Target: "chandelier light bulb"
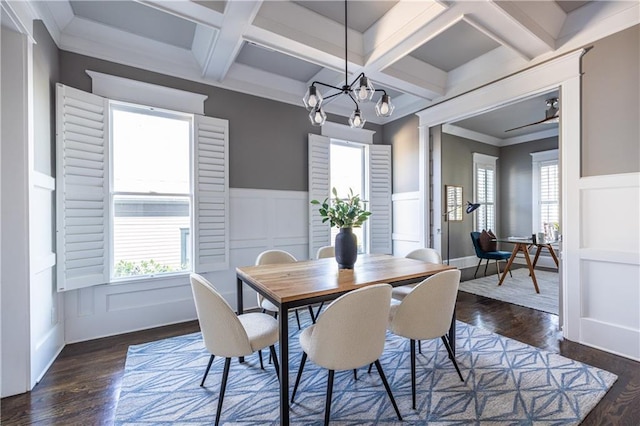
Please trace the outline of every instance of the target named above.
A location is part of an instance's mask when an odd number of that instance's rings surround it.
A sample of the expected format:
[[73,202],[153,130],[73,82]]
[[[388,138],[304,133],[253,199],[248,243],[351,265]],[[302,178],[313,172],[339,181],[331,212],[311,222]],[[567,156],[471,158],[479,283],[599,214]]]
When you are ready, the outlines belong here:
[[359,109],[356,109],[352,114],[349,119],[349,123],[352,128],[363,128],[363,127],[366,122],[367,121],[363,118]]
[[326,113],[318,106],[314,108],[313,108],[309,115],[309,118],[313,126],[321,126],[325,124],[326,120]]
[[375,109],[377,116],[382,117],[390,117],[395,107],[391,102],[389,95],[383,94],[376,104]]
[[303,98],[303,102],[307,110],[311,111],[316,107],[321,105],[323,99],[322,96],[315,86],[311,85],[313,86],[309,86]]
[[353,88],[353,93],[355,97],[358,102],[366,102],[372,98],[375,91],[371,82],[367,77],[363,75],[360,79],[358,84]]

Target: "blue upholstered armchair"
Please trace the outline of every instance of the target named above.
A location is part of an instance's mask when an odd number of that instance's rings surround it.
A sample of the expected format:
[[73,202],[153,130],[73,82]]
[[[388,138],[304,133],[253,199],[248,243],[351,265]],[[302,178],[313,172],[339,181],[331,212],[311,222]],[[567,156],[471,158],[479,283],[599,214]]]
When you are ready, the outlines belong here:
[[[476,254],[479,259],[478,264],[474,273],[474,279],[476,276],[479,268],[482,262],[482,260],[486,259],[485,269],[484,274],[486,276],[487,267],[490,260],[495,260],[496,262],[498,276],[500,276],[499,262],[500,260],[507,261],[510,257],[512,252],[504,251],[485,251],[481,248],[479,240],[481,233],[476,231],[470,233]],[[508,272],[511,274],[511,271]]]

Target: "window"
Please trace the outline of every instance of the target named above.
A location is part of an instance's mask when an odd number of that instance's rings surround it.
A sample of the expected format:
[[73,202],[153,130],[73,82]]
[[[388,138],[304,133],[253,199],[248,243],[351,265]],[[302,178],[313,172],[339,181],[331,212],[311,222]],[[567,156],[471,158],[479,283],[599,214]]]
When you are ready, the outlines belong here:
[[[330,197],[331,185],[335,185],[339,195],[351,187],[356,191],[361,188],[360,194],[367,202],[367,209],[373,213],[365,224],[363,235],[359,240],[362,252],[388,254],[392,253],[391,230],[392,225],[391,200],[391,147],[387,145],[372,145],[373,132],[361,129],[351,129],[347,126],[324,124],[323,133],[329,129],[333,134],[329,135],[309,134],[308,164],[309,200],[323,200]],[[320,247],[333,244],[332,230],[326,222],[322,222],[317,206],[309,204],[309,254],[312,258]],[[345,140],[354,141],[348,144],[337,142]]]
[[[330,188],[336,188],[338,196],[345,196],[351,188],[355,194],[359,194],[365,201],[365,186],[364,171],[365,151],[363,145],[350,143],[332,139],[330,149]],[[358,253],[364,253],[366,249],[367,228],[366,224],[362,227],[352,229],[358,240]],[[335,237],[339,230],[334,227],[331,230],[331,241],[335,241]],[[366,205],[367,210],[370,207]]]
[[191,204],[190,157],[192,126],[192,115],[169,112],[118,103],[111,103],[111,154],[113,183],[111,191],[112,231],[111,237],[112,257],[112,278],[159,274],[186,271],[192,269],[185,252],[189,251],[184,245],[188,240],[185,235],[189,233],[191,218]]
[[547,151],[532,153],[532,169],[533,175],[532,179],[533,187],[533,229],[542,232],[548,233],[559,224],[559,179],[558,156],[558,150]]
[[[57,84],[56,196],[57,280],[58,291],[65,291],[130,279],[188,271],[202,273],[229,269],[229,233],[228,121],[202,115],[186,108],[186,112],[177,112],[125,103]],[[127,80],[126,93],[134,91],[142,102],[151,91],[166,103],[175,98],[193,98],[201,104],[206,97],[200,95],[124,79],[117,79],[116,83]],[[142,91],[133,90],[140,83]]]
[[475,226],[476,230],[489,229],[495,230],[496,218],[495,214],[496,210],[496,165],[497,157],[476,153],[473,154],[474,168],[474,201],[480,205],[475,214]]

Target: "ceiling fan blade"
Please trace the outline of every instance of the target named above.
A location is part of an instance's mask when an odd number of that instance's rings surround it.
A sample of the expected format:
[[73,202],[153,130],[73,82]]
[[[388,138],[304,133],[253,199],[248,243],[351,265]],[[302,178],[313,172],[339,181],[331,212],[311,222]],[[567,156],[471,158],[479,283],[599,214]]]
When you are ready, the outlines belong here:
[[504,131],[507,132],[520,129],[527,127],[550,122],[555,122],[559,119],[559,115],[554,115],[554,116],[546,118],[542,120],[524,125],[514,128],[506,130]]

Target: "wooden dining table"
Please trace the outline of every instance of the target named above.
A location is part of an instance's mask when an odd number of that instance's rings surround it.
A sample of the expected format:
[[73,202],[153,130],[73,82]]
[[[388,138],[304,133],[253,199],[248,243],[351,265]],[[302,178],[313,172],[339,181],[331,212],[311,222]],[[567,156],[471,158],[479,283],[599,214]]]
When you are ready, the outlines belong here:
[[[335,258],[294,262],[294,263],[236,267],[237,285],[237,306],[238,314],[243,314],[243,284],[248,285],[279,308],[280,393],[280,425],[289,425],[289,346],[288,313],[290,309],[331,300],[358,288],[379,283],[387,283],[393,286],[398,286],[416,283],[432,275],[456,267],[439,264],[433,264],[407,258],[373,254],[371,255],[360,255],[353,269],[339,269]],[[455,310],[447,337],[455,354]]]

